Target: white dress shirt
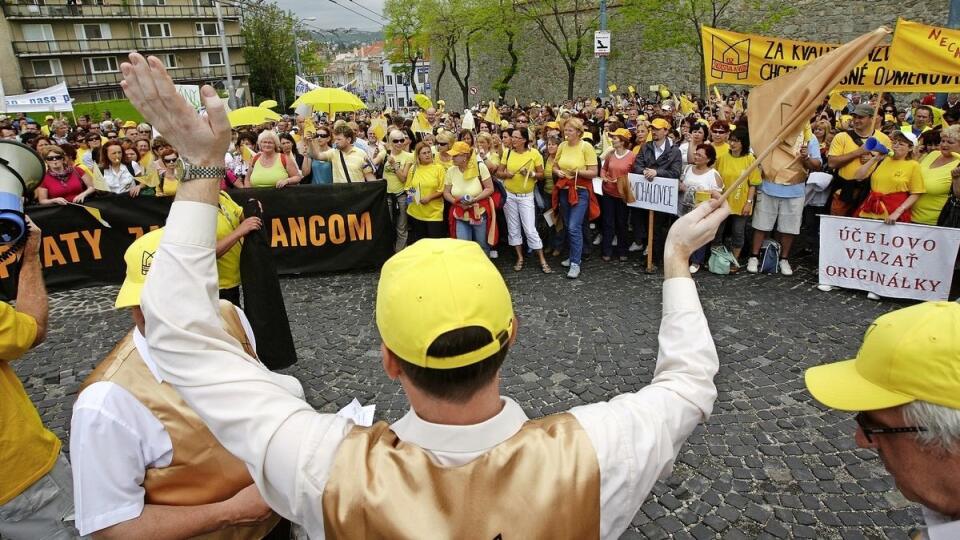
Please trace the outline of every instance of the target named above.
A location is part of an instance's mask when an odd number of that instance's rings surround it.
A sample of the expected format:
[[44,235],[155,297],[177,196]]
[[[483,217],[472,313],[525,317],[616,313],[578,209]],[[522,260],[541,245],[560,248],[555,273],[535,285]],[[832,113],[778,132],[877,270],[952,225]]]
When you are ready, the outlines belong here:
[[137,162],[130,163],[135,174],[131,174],[126,165],[121,164],[117,170],[110,166],[105,167],[101,173],[110,192],[118,194],[125,193],[134,185],[135,181],[134,176],[139,176],[143,174],[143,170]]
[[955,540],[960,538],[960,520],[951,521],[950,518],[923,506],[922,511],[927,529],[924,532],[924,538],[930,540]]
[[[81,535],[85,536],[140,516],[144,507],[144,490],[142,486],[148,468],[164,468],[170,465],[173,457],[173,448],[171,440],[163,425],[150,410],[119,384],[108,381],[99,381],[84,389],[74,405],[71,423],[70,451],[74,484],[76,523]],[[138,353],[159,384],[164,382],[151,356],[144,338],[135,327],[133,331],[133,340]],[[302,386],[295,378],[286,376],[288,391],[301,398],[303,394]],[[238,307],[240,320],[252,346],[256,347],[254,335],[247,319]]]
[[[142,295],[151,351],[161,373],[181,394],[229,451],[246,461],[265,500],[278,513],[304,527],[311,538],[324,538],[322,496],[339,445],[353,425],[344,418],[316,412],[308,404],[284,391],[273,374],[254,368],[243,360],[244,353],[224,332],[216,317],[215,206],[181,201],[172,205],[163,237]],[[638,392],[621,395],[609,401],[571,409],[595,447],[600,470],[601,538],[616,538],[627,528],[657,479],[668,474],[683,441],[711,411],[717,393],[712,379],[718,369],[718,357],[691,278],[665,280],[663,288],[663,317],[659,336],[660,350],[652,383]],[[469,462],[516,433],[527,418],[518,405],[507,397],[503,409],[496,417],[473,426],[436,425],[423,421],[412,411],[392,426],[400,439],[425,448],[441,465],[452,466]]]

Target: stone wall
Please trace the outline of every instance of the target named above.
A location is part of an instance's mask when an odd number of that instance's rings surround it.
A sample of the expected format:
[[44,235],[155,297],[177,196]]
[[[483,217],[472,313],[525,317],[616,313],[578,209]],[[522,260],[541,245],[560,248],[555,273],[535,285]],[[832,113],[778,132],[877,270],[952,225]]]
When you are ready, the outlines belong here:
[[[795,0],[796,15],[783,22],[766,34],[794,39],[825,42],[845,42],[881,25],[893,28],[898,17],[934,24],[945,24],[949,8],[949,0]],[[646,51],[631,47],[630,43],[640,43],[639,29],[612,32],[613,55],[608,59],[608,81],[623,89],[632,84],[642,93],[655,84],[666,84],[673,89],[698,92],[701,65],[696,53],[677,50]],[[566,97],[567,77],[564,65],[557,53],[544,39],[537,29],[531,25],[521,31],[518,46],[520,57],[518,73],[513,79],[506,98],[509,103],[516,97],[523,104],[537,99],[558,102]],[[477,47],[483,51],[476,53],[469,85],[478,88],[478,94],[470,99],[472,105],[478,101],[493,99],[496,95],[491,87],[495,78],[508,62],[504,46],[489,42]],[[577,96],[594,96],[597,90],[598,64],[591,49],[584,51],[584,60],[578,68],[574,91]],[[440,95],[446,102],[448,108],[462,108],[461,90],[448,70],[440,84]],[[439,73],[440,63],[435,59],[430,69],[433,77]],[[609,15],[612,27],[616,27],[617,12],[613,8]],[[748,19],[752,14],[748,11],[737,15]]]

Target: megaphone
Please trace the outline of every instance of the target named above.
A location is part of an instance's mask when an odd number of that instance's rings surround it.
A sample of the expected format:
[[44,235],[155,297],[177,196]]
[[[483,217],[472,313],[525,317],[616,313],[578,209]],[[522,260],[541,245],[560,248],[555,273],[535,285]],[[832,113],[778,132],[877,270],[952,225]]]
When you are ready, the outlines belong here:
[[870,152],[876,152],[880,154],[885,155],[889,153],[889,149],[884,145],[875,137],[869,137],[864,144],[864,149]]
[[45,168],[42,159],[32,148],[16,141],[0,140],[0,245],[17,244],[26,238],[27,230],[23,208],[23,193],[32,193],[43,178]]

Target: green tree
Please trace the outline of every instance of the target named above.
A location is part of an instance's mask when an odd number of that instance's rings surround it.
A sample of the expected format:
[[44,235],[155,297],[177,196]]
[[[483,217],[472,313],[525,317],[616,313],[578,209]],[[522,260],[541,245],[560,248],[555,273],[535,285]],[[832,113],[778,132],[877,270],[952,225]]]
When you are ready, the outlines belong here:
[[[705,75],[702,67],[704,63],[704,52],[701,39],[701,26],[715,27],[745,32],[764,33],[779,22],[795,14],[796,10],[788,0],[680,0],[668,3],[656,0],[624,0],[618,11],[620,16],[613,18],[616,28],[641,27],[642,46],[644,50],[677,49],[688,53],[692,62],[699,58],[700,86],[700,96],[706,95]],[[736,16],[736,14],[751,13],[750,17]]]
[[484,0],[426,0],[422,6],[422,14],[426,22],[426,31],[434,50],[441,56],[444,67],[444,74],[447,70],[454,79],[461,91],[461,96],[464,107],[468,106],[470,81],[473,72],[474,48],[483,31],[487,30],[486,11],[480,8]]
[[284,107],[293,96],[295,71],[294,36],[295,19],[292,14],[281,9],[274,3],[264,3],[246,12],[242,20],[241,33],[244,38],[244,58],[250,70],[250,85],[255,104],[259,100],[270,98],[277,99]]
[[492,83],[491,88],[498,94],[500,101],[504,99],[507,92],[510,88],[510,82],[518,71],[520,58],[516,40],[520,30],[520,21],[513,0],[498,0],[483,2],[478,15],[482,20],[484,26],[487,30],[484,40],[480,42],[487,50],[499,52],[500,48],[505,45],[506,52],[509,58],[509,62],[501,71],[497,79]]
[[596,29],[599,16],[599,6],[595,0],[513,0],[515,8],[525,19],[533,23],[543,36],[546,42],[557,51],[567,71],[567,99],[574,98],[574,84],[577,70],[584,59],[584,52],[589,50],[592,39],[592,32]]
[[416,67],[418,62],[424,58],[424,52],[427,48],[426,34],[424,30],[424,20],[422,16],[423,0],[386,0],[383,11],[384,17],[388,22],[384,28],[385,50],[388,60],[392,63],[405,65],[407,70],[407,77],[414,92],[418,92],[416,84]]

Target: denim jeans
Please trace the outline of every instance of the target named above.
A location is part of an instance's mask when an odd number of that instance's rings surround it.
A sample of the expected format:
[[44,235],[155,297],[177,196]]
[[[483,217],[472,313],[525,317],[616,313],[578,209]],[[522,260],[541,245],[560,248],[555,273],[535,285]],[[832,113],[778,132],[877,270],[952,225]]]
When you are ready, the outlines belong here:
[[477,242],[485,253],[489,254],[489,247],[486,240],[487,234],[487,229],[486,225],[488,216],[485,213],[481,218],[479,224],[473,225],[468,221],[456,219],[456,235],[457,239],[470,240]]
[[570,263],[580,265],[582,261],[582,256],[584,249],[584,232],[585,218],[589,208],[589,193],[587,189],[579,188],[577,189],[578,201],[576,205],[571,206],[565,193],[560,194],[559,201],[570,246],[569,257]]
[[618,256],[626,256],[630,242],[627,237],[628,208],[623,199],[604,194],[601,199],[602,242],[601,247],[602,255],[609,258],[613,253],[612,241],[615,235],[617,241],[616,251]]

